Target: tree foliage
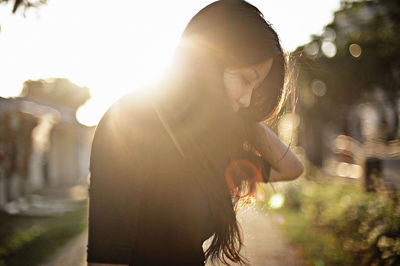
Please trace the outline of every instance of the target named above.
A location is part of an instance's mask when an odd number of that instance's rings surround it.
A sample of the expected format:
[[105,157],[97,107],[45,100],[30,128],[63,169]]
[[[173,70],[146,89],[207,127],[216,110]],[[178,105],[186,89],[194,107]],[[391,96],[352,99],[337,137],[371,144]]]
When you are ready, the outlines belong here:
[[[383,91],[386,98],[384,107],[389,108],[396,118],[395,128],[383,129],[382,140],[386,141],[393,140],[396,136],[398,124],[398,99],[400,95],[400,40],[400,4],[395,0],[367,1],[342,1],[340,10],[336,11],[332,23],[326,26],[323,34],[314,36],[312,41],[296,50],[301,56],[298,60],[299,75],[298,80],[300,94],[303,129],[305,135],[323,135],[321,128],[329,126],[345,134],[349,134],[349,115],[357,105],[375,100],[374,91]],[[318,157],[321,157],[321,151],[314,151],[314,158],[318,166]],[[319,143],[315,143],[315,150],[322,148],[322,138]],[[314,138],[310,137],[308,143],[316,142]]]
[[[298,48],[298,52],[304,52],[304,56],[301,60],[301,69],[306,80],[315,77],[323,78],[328,84],[327,96],[333,100],[343,100],[349,103],[354,103],[361,95],[363,91],[372,90],[376,85],[380,86],[392,96],[397,93],[400,82],[400,39],[400,7],[397,1],[365,1],[348,3],[344,2],[341,9],[335,13],[335,20],[325,27],[325,32],[319,36],[314,36],[314,40],[302,47]],[[323,46],[332,43],[336,46],[336,54],[331,58],[324,53]],[[350,46],[355,43],[360,49],[361,55],[353,56],[350,51]],[[315,44],[316,52],[306,50]],[[350,97],[342,97],[345,95]]]
[[5,4],[11,2],[13,7],[12,8],[12,13],[16,13],[16,11],[22,8],[23,8],[24,11],[29,8],[35,8],[39,6],[47,3],[47,0],[10,0],[0,0],[0,4]]

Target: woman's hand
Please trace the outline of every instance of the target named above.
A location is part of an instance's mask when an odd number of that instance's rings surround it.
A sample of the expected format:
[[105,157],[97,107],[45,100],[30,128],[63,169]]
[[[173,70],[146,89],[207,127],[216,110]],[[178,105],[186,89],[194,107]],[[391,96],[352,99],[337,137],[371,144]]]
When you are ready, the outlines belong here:
[[287,181],[293,180],[300,176],[303,172],[304,168],[302,164],[298,159],[288,148],[285,144],[283,144],[273,131],[268,128],[264,123],[260,122],[255,125],[255,140],[253,141],[255,148],[259,150],[262,154],[265,161],[271,166],[271,170],[269,180],[270,182]]

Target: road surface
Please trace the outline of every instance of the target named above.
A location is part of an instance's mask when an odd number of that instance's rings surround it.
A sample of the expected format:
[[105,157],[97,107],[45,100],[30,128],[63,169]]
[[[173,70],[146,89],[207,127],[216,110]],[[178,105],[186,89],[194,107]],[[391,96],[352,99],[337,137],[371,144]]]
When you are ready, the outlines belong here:
[[[243,230],[244,242],[243,255],[249,259],[250,265],[255,266],[303,266],[301,258],[294,247],[288,243],[283,235],[281,225],[283,222],[282,217],[275,213],[269,212],[266,213],[258,210],[254,207],[245,207],[238,213],[238,218]],[[86,229],[84,232],[71,240],[45,263],[41,266],[81,266],[86,265],[86,254],[87,232]],[[224,264],[212,264],[208,261],[207,266],[218,265]],[[206,247],[207,243],[203,246]]]

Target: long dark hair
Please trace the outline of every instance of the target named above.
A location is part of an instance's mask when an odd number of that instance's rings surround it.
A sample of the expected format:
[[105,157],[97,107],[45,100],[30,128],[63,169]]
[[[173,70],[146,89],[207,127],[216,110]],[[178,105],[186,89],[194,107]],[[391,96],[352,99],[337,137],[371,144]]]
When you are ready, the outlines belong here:
[[[240,0],[222,0],[213,3],[204,8],[193,17],[187,26],[173,60],[173,64],[168,73],[170,87],[174,92],[171,98],[174,121],[191,121],[187,123],[175,123],[173,126],[181,142],[188,161],[201,166],[201,171],[194,176],[209,199],[209,204],[215,220],[215,233],[211,244],[206,253],[206,258],[220,259],[227,264],[226,258],[234,262],[246,263],[239,253],[242,242],[230,189],[225,180],[225,170],[228,164],[242,155],[242,143],[252,136],[248,124],[266,120],[275,115],[283,104],[285,93],[285,83],[286,61],[277,35],[269,23],[265,21],[261,12],[251,4]],[[262,62],[273,57],[273,64],[270,73],[257,90],[253,93],[250,106],[238,113],[234,113],[228,102],[223,85],[223,72],[226,67],[243,67]],[[239,182],[234,185],[240,187]]]

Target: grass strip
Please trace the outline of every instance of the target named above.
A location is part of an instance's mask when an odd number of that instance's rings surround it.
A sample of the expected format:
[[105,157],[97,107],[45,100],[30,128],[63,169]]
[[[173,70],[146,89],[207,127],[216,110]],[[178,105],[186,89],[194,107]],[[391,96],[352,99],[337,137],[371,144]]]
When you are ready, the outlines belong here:
[[[27,229],[17,230],[7,235],[3,235],[0,241],[0,266],[18,266],[22,265],[29,266],[34,266],[44,261],[49,255],[53,254],[57,249],[61,247],[69,240],[83,231],[87,226],[87,201],[77,202],[76,208],[72,211],[67,212],[62,215],[53,217],[30,217],[26,217],[24,227],[27,223],[32,222],[31,226]],[[12,216],[10,221],[15,220]],[[20,217],[16,219],[22,219]]]

